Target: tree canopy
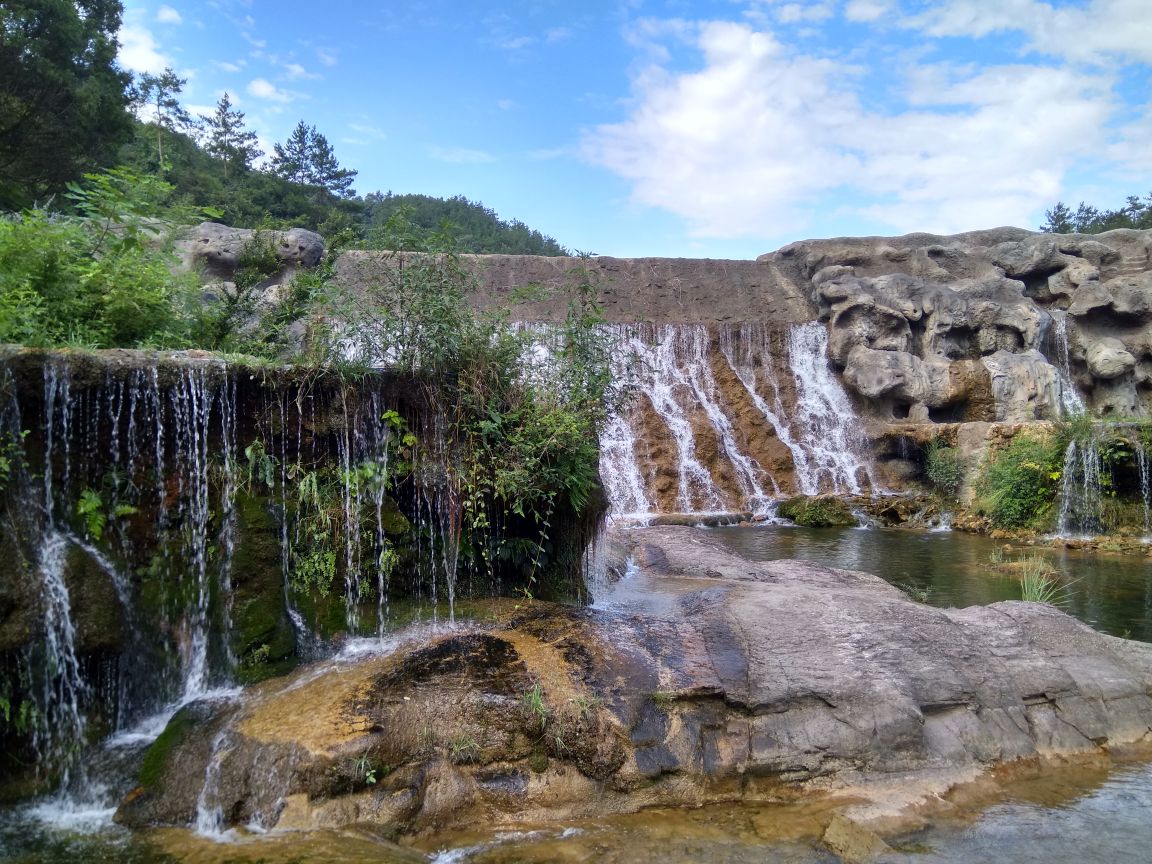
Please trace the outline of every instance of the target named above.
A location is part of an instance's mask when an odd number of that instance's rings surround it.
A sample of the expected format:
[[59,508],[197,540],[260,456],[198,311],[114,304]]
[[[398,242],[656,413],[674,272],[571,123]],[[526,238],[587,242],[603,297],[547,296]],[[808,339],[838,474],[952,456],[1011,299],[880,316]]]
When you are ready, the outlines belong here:
[[1038,229],[1045,233],[1071,233],[1094,234],[1119,228],[1142,229],[1152,228],[1152,193],[1141,199],[1136,196],[1128,196],[1124,205],[1116,210],[1101,210],[1082,201],[1074,211],[1061,201],[1046,211],[1046,222]]
[[352,183],[358,172],[354,170],[341,168],[326,137],[318,132],[315,126],[309,126],[301,119],[285,143],[276,143],[270,165],[272,172],[283,179],[302,184],[316,186],[341,197],[353,197]]
[[405,212],[407,219],[420,228],[431,231],[447,226],[459,252],[468,253],[511,254],[561,256],[569,253],[555,239],[529,227],[518,220],[503,220],[490,208],[461,196],[446,199],[418,194],[377,193],[368,194],[364,200],[364,222],[366,238],[370,245],[381,246],[381,232],[392,216],[401,211]]
[[233,108],[230,95],[226,91],[219,100],[213,115],[200,115],[204,138],[204,151],[222,162],[224,177],[226,181],[231,167],[233,171],[246,172],[251,168],[253,162],[263,154],[257,145],[257,135],[247,128],[244,121],[244,113]]
[[132,119],[127,109],[129,76],[115,65],[122,10],[120,0],[6,0],[0,7],[0,209],[18,209],[55,192],[88,170],[112,164],[118,146],[131,135]]

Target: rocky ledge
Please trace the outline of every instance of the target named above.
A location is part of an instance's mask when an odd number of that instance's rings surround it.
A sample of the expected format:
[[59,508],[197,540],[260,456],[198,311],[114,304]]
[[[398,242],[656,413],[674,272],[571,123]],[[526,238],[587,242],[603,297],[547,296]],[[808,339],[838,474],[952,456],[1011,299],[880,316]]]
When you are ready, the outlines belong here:
[[134,826],[191,823],[207,808],[219,808],[223,823],[312,829],[368,821],[405,835],[470,825],[592,817],[650,806],[844,795],[844,806],[829,827],[828,843],[855,843],[845,819],[881,830],[909,828],[909,813],[947,806],[946,793],[988,777],[988,768],[1068,756],[1096,756],[1152,741],[1152,647],[1101,635],[1051,607],[1017,601],[959,610],[940,610],[916,603],[875,576],[797,561],[749,562],[712,545],[704,531],[657,527],[616,536],[616,553],[631,554],[639,571],[618,583],[604,608],[581,609],[534,602],[493,601],[479,608],[473,622],[407,641],[388,654],[338,659],[250,689],[238,702],[193,704],[180,713],[147,756],[142,785],[122,804],[117,819]]

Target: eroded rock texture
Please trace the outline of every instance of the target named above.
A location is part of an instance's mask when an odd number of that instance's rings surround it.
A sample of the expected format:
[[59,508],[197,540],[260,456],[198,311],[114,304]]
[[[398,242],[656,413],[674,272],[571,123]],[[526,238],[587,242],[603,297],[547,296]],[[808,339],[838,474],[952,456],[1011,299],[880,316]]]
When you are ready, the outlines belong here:
[[897,780],[907,804],[973,778],[989,766],[1048,755],[1089,754],[1152,739],[1152,647],[1101,635],[1051,607],[1014,601],[958,611],[920,606],[876,577],[797,561],[753,563],[722,550],[693,529],[659,528],[629,535],[640,570],[601,611],[495,601],[482,623],[414,643],[389,656],[319,667],[249,691],[242,701],[192,725],[157,758],[152,781],[123,804],[118,818],[130,824],[187,823],[204,801],[220,807],[226,822],[308,828],[374,820],[406,833],[466,824],[592,816],[660,804],[688,804],[843,790],[867,797]]
[[1039,234],[1008,228],[949,236],[918,234],[895,238],[858,238],[798,242],[761,258],[798,283],[811,285],[811,297],[830,327],[829,353],[849,384],[865,401],[865,410],[878,419],[1023,422],[1059,417],[1062,388],[1079,390],[1098,415],[1147,413],[1152,375],[1152,231],[1118,230],[1095,236]]

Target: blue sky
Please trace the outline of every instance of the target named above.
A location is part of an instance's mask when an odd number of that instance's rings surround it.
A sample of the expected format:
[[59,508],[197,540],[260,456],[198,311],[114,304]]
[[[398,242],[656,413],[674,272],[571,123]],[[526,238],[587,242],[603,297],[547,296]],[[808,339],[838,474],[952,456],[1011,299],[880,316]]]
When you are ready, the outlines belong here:
[[1008,224],[1034,228],[1055,200],[1119,207],[1125,195],[1152,193],[1152,2],[1148,0],[715,0],[706,3],[680,0],[414,0],[403,2],[264,0],[126,0],[120,64],[139,73],[171,66],[189,80],[182,100],[195,112],[206,113],[227,90],[269,151],[301,118],[327,136],[343,165],[360,171],[355,189],[466,196],[553,236],[575,250],[623,256],[750,257],[808,237],[959,231]]

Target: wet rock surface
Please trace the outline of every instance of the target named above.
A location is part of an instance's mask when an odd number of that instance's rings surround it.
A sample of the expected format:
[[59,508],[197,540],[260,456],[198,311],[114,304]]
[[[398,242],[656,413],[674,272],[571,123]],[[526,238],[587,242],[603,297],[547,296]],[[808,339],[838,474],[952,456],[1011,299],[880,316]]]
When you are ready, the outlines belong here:
[[[161,774],[162,797],[144,787],[122,805],[118,819],[129,825],[184,824],[205,796],[230,820],[304,829],[372,821],[404,835],[474,824],[587,817],[659,805],[774,799],[841,792],[864,799],[851,818],[870,825],[920,805],[995,765],[1058,755],[1094,754],[1152,740],[1152,647],[1100,635],[1053,608],[1019,601],[948,611],[921,606],[874,576],[795,561],[751,562],[724,551],[693,529],[657,528],[620,533],[613,541],[617,554],[631,554],[637,567],[600,609],[587,610],[533,602],[491,601],[477,620],[374,658],[338,660],[250,689],[229,718],[218,712],[171,748],[164,761],[185,780]],[[213,787],[192,781],[214,764]]]

